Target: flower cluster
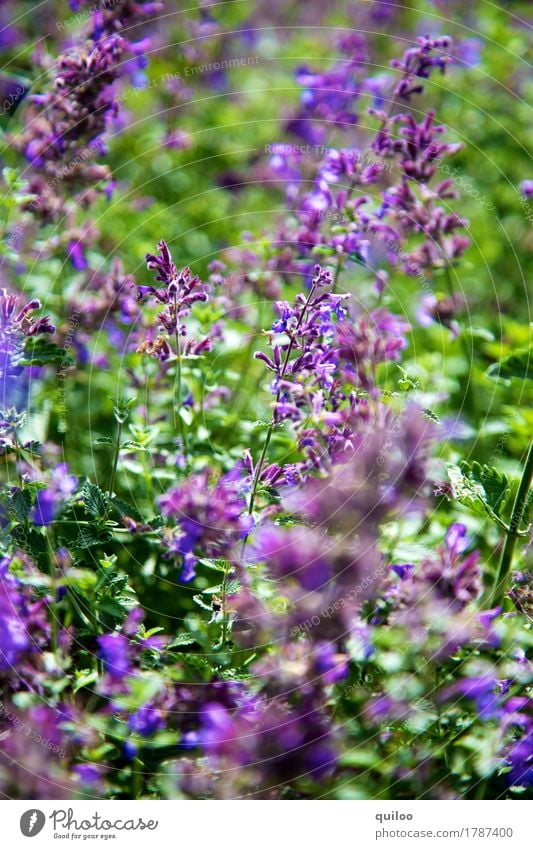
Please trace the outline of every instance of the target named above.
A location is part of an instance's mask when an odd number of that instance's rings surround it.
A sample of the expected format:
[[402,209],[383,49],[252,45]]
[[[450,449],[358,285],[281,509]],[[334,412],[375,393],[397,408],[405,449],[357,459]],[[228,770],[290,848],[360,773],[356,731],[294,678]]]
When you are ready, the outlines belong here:
[[25,377],[29,379],[28,370],[19,364],[24,352],[24,345],[27,339],[44,334],[54,334],[55,327],[47,316],[35,318],[33,313],[41,308],[40,300],[34,298],[23,306],[19,295],[3,287],[0,291],[0,409],[5,410],[14,404],[19,410],[24,409],[28,386]]
[[22,582],[9,572],[10,562],[8,558],[3,558],[0,564],[0,672],[3,676],[12,676],[16,682],[17,676],[16,672],[24,678],[26,662],[30,662],[33,654],[38,662],[43,648],[47,645],[50,634],[50,628],[46,615],[46,600],[34,600]]
[[[20,136],[9,126],[10,166],[2,172],[0,264],[0,672],[0,794],[16,799],[175,798],[241,799],[384,798],[509,798],[533,795],[532,460],[527,413],[517,413],[518,393],[529,401],[531,328],[512,312],[522,285],[509,261],[509,238],[518,258],[531,247],[527,227],[533,185],[518,143],[505,150],[508,190],[493,169],[485,192],[497,185],[501,229],[482,219],[492,203],[475,212],[473,183],[486,180],[475,150],[498,164],[502,117],[486,122],[494,99],[517,124],[515,141],[528,135],[519,109],[510,112],[502,91],[524,104],[528,81],[509,56],[497,62],[497,37],[521,46],[525,35],[493,4],[485,4],[491,50],[468,38],[453,48],[449,36],[425,35],[428,17],[404,3],[328,4],[260,0],[242,12],[227,3],[161,16],[160,2],[71,0],[72,16],[37,40],[31,59],[51,82],[31,97],[21,75]],[[36,7],[34,21],[19,19],[0,39],[15,67],[28,70],[43,13]],[[478,80],[479,120],[468,121],[473,144],[458,145],[452,123],[462,79]],[[299,103],[279,108],[270,91],[286,91],[289,55],[312,56],[295,74]],[[490,263],[474,250],[465,265],[467,215]],[[454,35],[475,22],[476,10],[455,5]],[[5,73],[0,90],[18,91],[18,73]],[[446,164],[457,154],[471,187]],[[497,316],[486,275],[499,279]],[[341,53],[320,66],[333,40]],[[257,147],[258,115],[268,143]],[[19,105],[6,95],[6,121]],[[272,86],[259,85],[267,62]],[[441,80],[451,66],[454,86]]]
[[166,307],[158,316],[159,325],[166,335],[158,335],[156,339],[149,339],[142,342],[138,350],[149,354],[164,362],[170,358],[172,352],[169,338],[174,337],[176,345],[175,353],[178,357],[182,354],[200,354],[211,350],[212,340],[208,337],[197,341],[187,335],[187,326],[183,321],[189,314],[193,304],[208,301],[208,295],[205,287],[197,276],[193,276],[189,268],[185,268],[178,272],[166,243],[162,240],[158,244],[160,255],[146,254],[147,267],[157,271],[156,280],[165,284],[161,289],[150,286],[138,286],[138,299],[141,304],[150,298]]
[[179,557],[182,565],[181,577],[186,583],[195,577],[197,564],[199,557],[224,558],[229,555],[236,540],[246,535],[251,526],[250,516],[245,515],[246,504],[237,487],[234,475],[223,477],[210,486],[211,475],[205,471],[195,475],[191,475],[183,485],[172,489],[160,498],[161,510],[165,516],[175,521],[175,528],[169,529],[162,541],[166,557]]
[[[91,32],[81,43],[69,47],[57,58],[53,80],[48,90],[30,97],[31,105],[22,131],[11,136],[13,146],[24,155],[30,167],[29,189],[33,197],[25,206],[42,225],[65,218],[70,221],[73,205],[86,208],[103,192],[109,197],[115,187],[109,167],[98,162],[107,150],[105,139],[110,123],[117,117],[118,107],[112,85],[128,73],[132,62],[141,70],[147,65],[145,54],[149,45],[148,40],[132,41],[139,24],[155,15],[163,6],[159,3],[132,2],[125,0],[117,3],[101,3],[102,8],[94,10]],[[65,241],[74,266],[80,268],[87,267],[81,244],[67,233]],[[70,4],[78,9],[82,3]]]
[[332,279],[331,273],[317,265],[309,293],[297,295],[294,307],[284,301],[276,302],[276,311],[279,317],[273,324],[269,336],[273,353],[272,358],[260,351],[254,356],[264,362],[275,375],[270,389],[275,396],[273,421],[278,422],[287,419],[302,421],[302,406],[307,410],[320,407],[326,392],[331,389],[335,352],[330,343],[335,322],[344,320],[346,313],[343,303],[349,295],[331,293]]

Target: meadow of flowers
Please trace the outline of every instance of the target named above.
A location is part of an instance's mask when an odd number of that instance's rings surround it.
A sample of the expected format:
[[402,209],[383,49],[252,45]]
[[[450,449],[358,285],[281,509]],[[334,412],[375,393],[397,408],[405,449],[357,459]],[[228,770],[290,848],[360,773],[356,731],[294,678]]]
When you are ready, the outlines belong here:
[[6,0],[0,3],[1,242],[0,279],[0,796],[9,799],[533,799],[533,364],[529,299],[533,264],[531,128],[533,9],[530,2],[430,0],[225,0],[219,3],[115,0],[37,3]]

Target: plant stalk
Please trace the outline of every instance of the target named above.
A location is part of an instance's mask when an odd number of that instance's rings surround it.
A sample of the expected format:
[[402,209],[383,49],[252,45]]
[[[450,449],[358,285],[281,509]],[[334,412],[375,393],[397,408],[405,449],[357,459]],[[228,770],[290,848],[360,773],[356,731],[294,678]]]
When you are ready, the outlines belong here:
[[109,485],[109,495],[112,499],[114,490],[117,471],[119,459],[120,452],[120,448],[122,433],[122,424],[120,421],[118,424],[117,438],[116,441],[114,458],[112,472]]
[[533,478],[533,437],[531,437],[529,446],[520,482],[513,505],[511,517],[502,553],[496,580],[491,594],[491,606],[495,606],[500,602],[504,595],[509,574],[511,570],[513,558],[521,524],[524,514],[527,499]]
[[187,458],[184,425],[181,415],[182,395],[182,381],[181,358],[181,348],[179,336],[177,300],[177,293],[174,293],[175,329],[176,360],[176,375],[178,411],[177,414],[179,435],[182,445],[182,450],[186,460]]
[[[274,414],[269,424],[260,458],[256,466],[248,511],[250,516],[253,512],[258,484],[263,465],[271,439],[275,423]],[[314,293],[316,286],[312,285],[310,291],[290,340],[280,374],[280,383],[285,376],[286,372],[294,345],[294,340],[302,323]],[[281,395],[281,388],[278,386],[275,402],[275,408],[279,402]]]

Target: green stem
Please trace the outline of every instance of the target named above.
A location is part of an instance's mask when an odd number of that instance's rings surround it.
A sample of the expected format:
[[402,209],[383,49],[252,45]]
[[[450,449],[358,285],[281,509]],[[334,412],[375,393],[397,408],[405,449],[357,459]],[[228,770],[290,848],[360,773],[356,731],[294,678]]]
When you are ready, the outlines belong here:
[[58,632],[59,614],[57,598],[58,572],[55,556],[56,549],[53,526],[51,523],[49,526],[45,528],[45,533],[48,551],[49,566],[51,581],[53,601],[51,605],[51,643],[54,656],[57,657],[58,653]]
[[[250,516],[253,513],[259,480],[260,475],[272,436],[274,424],[274,419],[272,418],[270,422],[261,454],[258,462],[256,466],[250,499],[248,512]],[[276,404],[279,399],[276,395]]]
[[111,499],[113,496],[114,490],[117,471],[120,451],[121,438],[122,434],[122,422],[119,422],[118,425],[117,440],[116,440],[114,460],[113,465],[109,486],[109,493]]
[[[260,477],[264,460],[265,460],[275,424],[275,418],[272,416],[267,432],[260,458],[256,466],[252,488],[248,513],[251,515],[253,511]],[[294,345],[295,338],[302,323],[314,293],[316,286],[312,285],[305,303],[291,337],[278,381],[282,381],[286,373],[290,358]],[[275,402],[275,410],[281,396],[281,388],[278,386]],[[247,542],[245,538],[244,544]]]
[[224,574],[222,584],[221,598],[222,604],[222,618],[221,641],[221,648],[223,648],[227,641],[228,622],[227,613],[227,588],[229,573],[231,566],[227,564],[224,570]]
[[186,445],[183,419],[181,415],[182,395],[182,380],[181,357],[181,348],[179,336],[177,302],[177,294],[175,291],[174,296],[174,308],[176,357],[177,357],[176,376],[176,383],[178,407],[177,415],[178,423],[178,428],[184,456],[186,461]]
[[513,505],[511,517],[502,553],[496,580],[491,594],[491,605],[495,606],[502,600],[506,590],[506,585],[511,568],[515,549],[520,527],[524,514],[526,504],[533,477],[533,438],[531,438],[520,482]]

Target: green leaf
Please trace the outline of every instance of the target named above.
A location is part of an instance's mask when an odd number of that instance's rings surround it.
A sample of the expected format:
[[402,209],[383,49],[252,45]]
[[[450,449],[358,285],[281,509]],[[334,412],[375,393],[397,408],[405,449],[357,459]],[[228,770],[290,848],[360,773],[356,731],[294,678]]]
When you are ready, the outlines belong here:
[[483,496],[483,489],[480,485],[476,485],[463,474],[459,466],[452,464],[448,464],[447,469],[447,473],[451,485],[453,498],[468,506],[472,505]]
[[181,632],[176,635],[171,642],[168,647],[170,649],[194,644],[196,641],[195,637],[189,632]]
[[144,521],[142,516],[134,506],[116,496],[114,496],[109,502],[112,509],[113,509],[121,516],[128,516],[138,522],[142,522]]
[[81,498],[86,509],[89,514],[96,518],[105,519],[107,511],[108,499],[105,494],[97,485],[87,481],[83,484],[81,492]]
[[164,631],[164,627],[153,627],[145,632],[143,636],[146,639]]
[[17,526],[11,533],[11,535],[19,547],[32,557],[43,569],[46,562],[46,553],[47,549],[45,536],[34,529],[26,529],[21,526]]
[[128,399],[124,397],[112,398],[114,404],[113,411],[115,419],[119,424],[123,424],[129,417],[132,405],[136,402],[136,396],[132,397],[134,398]]
[[497,363],[492,364],[487,371],[487,375],[494,378],[499,378],[508,380],[514,377],[533,380],[533,346],[528,349],[518,350],[503,358]]
[[397,364],[397,367],[402,374],[398,380],[398,385],[401,390],[407,392],[419,388],[419,382],[417,378],[409,376],[407,372],[403,368]]
[[110,541],[112,537],[111,533],[106,529],[100,529],[96,527],[85,527],[80,530],[78,537],[71,544],[73,548],[85,549],[95,546],[104,544]]
[[109,437],[99,437],[94,441],[93,445],[107,445],[112,446],[115,444],[113,440]]
[[471,480],[481,485],[483,489],[485,502],[497,516],[500,516],[501,512],[507,501],[510,494],[509,482],[507,476],[503,473],[492,467],[485,465],[481,466],[478,462],[473,462],[471,465],[464,461],[460,465],[461,471]]
[[119,705],[132,712],[153,699],[160,691],[162,687],[162,679],[156,674],[151,672],[149,673],[141,673],[134,677],[129,679],[129,692],[126,696],[119,695],[113,700]]
[[219,558],[215,559],[207,558],[200,558],[198,562],[205,566],[218,572],[224,573],[228,571],[231,566],[230,562],[226,560]]
[[140,451],[145,451],[146,449],[141,443],[131,440],[123,442],[120,447],[122,451],[124,449]]
[[63,367],[74,365],[75,361],[64,349],[44,339],[34,337],[30,337],[26,343],[23,356],[19,363],[21,366],[41,366],[53,364],[59,364]]
[[33,503],[33,496],[31,491],[27,488],[22,489],[16,488],[13,492],[9,500],[9,505],[8,510],[20,524],[24,524],[30,516]]
[[498,524],[503,525],[500,515],[510,494],[507,476],[495,469],[475,462],[471,464],[464,461],[458,466],[451,464],[447,466],[448,476],[451,484],[453,497],[476,513],[486,513]]
[[75,681],[73,687],[73,694],[77,693],[81,688],[89,685],[93,683],[97,680],[97,674],[96,670],[75,670]]
[[94,571],[90,569],[77,567],[73,568],[72,567],[67,570],[64,579],[64,585],[73,589],[83,595],[85,595],[91,591],[97,582],[97,577]]
[[203,590],[203,593],[209,595],[213,595],[220,594],[222,590],[222,586],[223,585],[219,584],[207,588]]
[[234,595],[239,590],[241,586],[241,582],[237,579],[233,579],[228,581],[226,588],[226,592],[228,596]]
[[200,594],[196,594],[198,595],[193,596],[193,601],[199,606],[203,609],[212,612],[212,610],[211,605],[205,602]]

